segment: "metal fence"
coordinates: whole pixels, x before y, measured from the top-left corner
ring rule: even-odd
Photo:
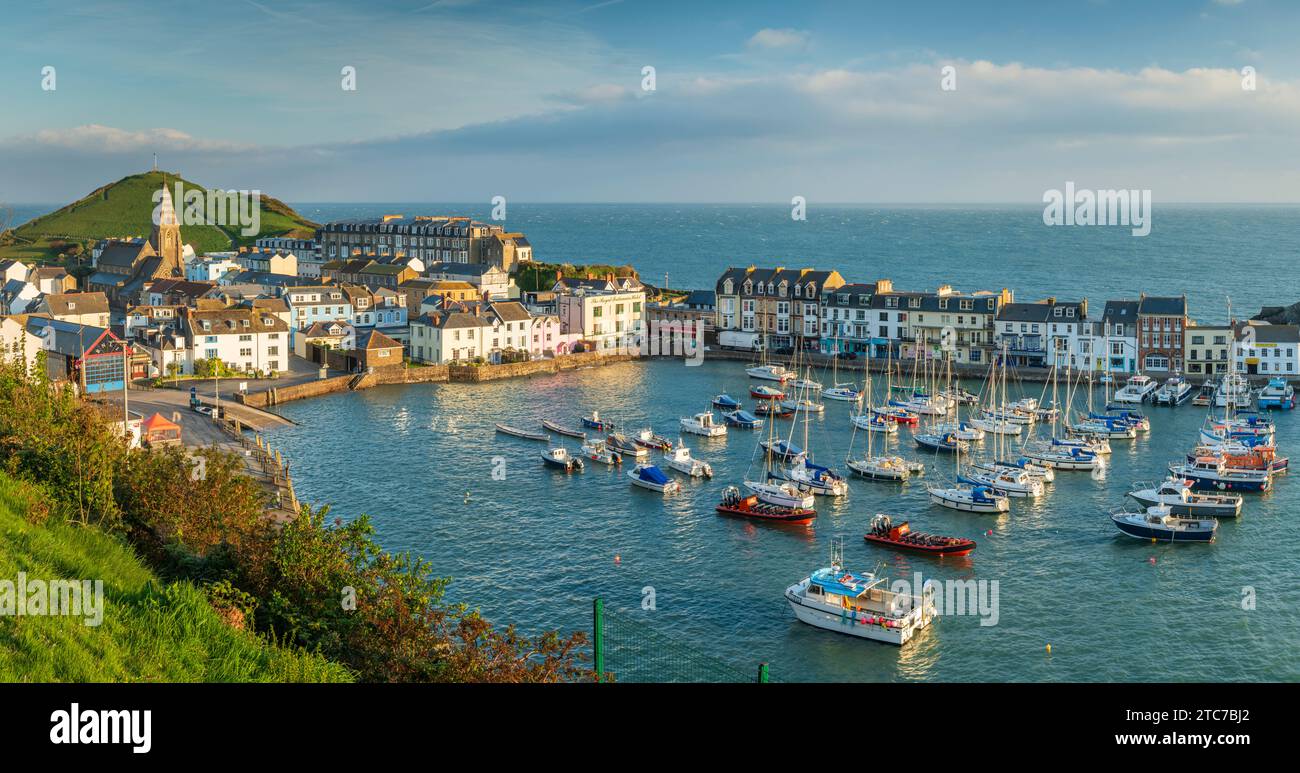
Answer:
[[[770,681],[767,663],[759,663],[751,672],[741,669],[666,636],[628,614],[606,608],[601,597],[593,600],[593,626],[592,633],[594,665],[598,681],[609,682],[739,683],[750,682],[766,683]]]

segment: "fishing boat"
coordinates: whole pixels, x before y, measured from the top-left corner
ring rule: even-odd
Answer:
[[[766,364],[748,367],[745,372],[752,378],[762,380],[767,380],[780,382],[784,382],[795,377],[795,374],[780,365]]]
[[[1276,445],[1258,445],[1250,446],[1233,441],[1196,446],[1188,455],[1188,462],[1194,462],[1198,456],[1217,456],[1222,458],[1226,466],[1233,469],[1267,470],[1274,475],[1287,473],[1289,469],[1289,458],[1276,456]]]
[[[633,442],[642,447],[654,450],[658,450],[667,451],[673,449],[673,443],[665,437],[655,434],[651,428],[644,428],[633,437]]]
[[[631,456],[635,459],[641,459],[649,456],[649,449],[639,445],[622,433],[615,432],[608,435],[605,442],[607,447],[612,451],[622,456]]]
[[[1193,488],[1201,490],[1264,492],[1271,488],[1271,473],[1267,470],[1236,469],[1227,467],[1225,460],[1220,456],[1202,456],[1191,462],[1177,462],[1170,465],[1169,470],[1173,475],[1190,481]]]
[[[935,486],[928,489],[929,497],[933,503],[959,511],[982,513],[999,513],[1009,511],[1009,498],[987,486],[962,486],[946,487]]]
[[[943,556],[965,556],[975,550],[977,542],[964,538],[937,535],[912,531],[907,520],[895,525],[888,514],[876,514],[870,523],[870,531],[863,536],[865,541],[890,547]]]
[[[781,400],[785,398],[785,392],[774,388],[763,385],[749,388],[751,397],[762,400]]]
[[[680,490],[680,483],[667,477],[664,472],[655,465],[642,463],[627,472],[632,484],[649,490],[661,493],[673,493]]]
[[[689,448],[685,446],[679,446],[670,453],[665,455],[665,463],[672,469],[692,477],[713,478],[713,471],[711,465],[704,461],[697,459],[692,456]]]
[[[703,412],[690,417],[684,417],[680,419],[681,430],[688,433],[709,437],[722,437],[726,435],[726,425],[717,423],[713,412]]]
[[[586,440],[582,445],[582,453],[588,459],[610,466],[616,466],[621,464],[622,457],[606,445],[605,441],[598,439]]]
[[[583,471],[584,467],[582,458],[570,454],[566,448],[557,446],[541,451],[542,461],[549,466],[558,468],[570,473]]]
[[[1251,395],[1248,381],[1245,377],[1238,373],[1231,371],[1223,376],[1216,390],[1214,398],[1214,406],[1222,408],[1249,408],[1251,400]],[[1235,361],[1230,359],[1230,369]]]
[[[764,502],[756,495],[743,495],[735,485],[724,488],[722,501],[716,506],[716,511],[722,514],[770,522],[796,524],[807,524],[814,520],[817,514],[813,508],[785,507]]]
[[[1267,385],[1258,393],[1257,404],[1260,409],[1290,410],[1295,407],[1295,398],[1294,389],[1288,382],[1286,378],[1275,377],[1270,379]]]
[[[1141,403],[1145,401],[1153,394],[1157,387],[1156,382],[1148,376],[1140,373],[1129,378],[1123,387],[1116,391],[1112,399],[1119,403]]]
[[[781,401],[780,406],[795,413],[814,413],[819,414],[824,412],[824,405],[805,398],[789,400]]]
[[[958,439],[951,433],[918,433],[912,437],[920,449],[940,453],[965,453],[969,451],[969,442]]]
[[[916,595],[904,595],[888,590],[887,579],[868,573],[853,573],[842,568],[842,544],[832,546],[831,566],[814,570],[808,577],[788,587],[785,596],[797,618],[804,623],[827,630],[901,646],[930,624],[936,616],[933,585],[928,583],[915,590]]]
[[[1218,521],[1213,518],[1202,518],[1174,515],[1168,506],[1152,506],[1141,512],[1116,511],[1109,514],[1113,523],[1121,533],[1143,540],[1170,542],[1213,542],[1218,530]]]
[[[1154,404],[1174,406],[1180,405],[1193,396],[1193,387],[1182,376],[1176,375],[1167,379],[1156,391],[1152,399]]]
[[[789,418],[794,416],[795,410],[786,407],[778,401],[772,400],[758,403],[755,407],[753,413],[759,416],[765,416],[779,418]]]
[[[597,411],[593,411],[590,416],[584,416],[581,420],[583,427],[603,432],[611,432],[616,430],[616,425],[611,421],[601,419]]]
[[[1244,498],[1239,494],[1203,494],[1195,493],[1189,481],[1171,476],[1157,484],[1151,483],[1134,483],[1134,489],[1127,494],[1146,508],[1162,505],[1168,507],[1173,515],[1227,518],[1234,518],[1240,515]]]
[[[544,433],[531,432],[523,429],[499,423],[495,423],[496,432],[524,439],[545,442],[549,442],[549,436]]]
[[[1217,389],[1213,381],[1209,380],[1201,384],[1196,394],[1192,399],[1192,405],[1202,407],[1212,406]]]
[[[739,409],[741,405],[740,401],[726,394],[718,394],[712,400],[712,406],[726,411],[733,411]]]
[[[723,414],[724,421],[728,425],[743,429],[757,429],[763,426],[764,421],[751,413],[743,410],[736,410],[731,412],[727,412]]]
[[[586,435],[584,432],[559,425],[558,423],[543,419],[542,424],[543,428],[552,432],[569,437],[581,439],[585,439]]]
[[[897,434],[899,425],[895,422],[887,420],[883,415],[875,414],[858,413],[850,416],[850,422],[857,428],[865,431],[886,434]]]

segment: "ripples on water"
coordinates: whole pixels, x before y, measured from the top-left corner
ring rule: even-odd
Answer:
[[[687,437],[687,445],[716,468],[713,481],[684,481],[682,494],[666,498],[631,486],[623,472],[591,464],[583,474],[568,476],[542,467],[539,443],[496,435],[495,421],[536,428],[544,417],[573,425],[592,408],[632,429],[646,426],[675,439],[678,418],[707,408],[713,394],[748,395],[741,364],[708,362],[698,368],[657,360],[496,383],[387,387],[287,404],[279,410],[300,424],[274,433],[270,441],[289,456],[299,494],[347,519],[368,512],[386,549],[419,553],[454,581],[450,592],[495,620],[514,622],[526,630],[589,629],[592,597],[645,618],[655,628],[745,669],[768,659],[774,677],[785,680],[1294,680],[1300,632],[1296,514],[1299,481],[1281,478],[1274,493],[1249,496],[1240,522],[1223,520],[1216,545],[1153,545],[1119,536],[1104,513],[1122,502],[1131,481],[1160,478],[1165,463],[1185,452],[1205,413],[1197,407],[1147,408],[1153,431],[1134,442],[1115,441],[1107,477],[1099,482],[1086,473],[1061,473],[1041,501],[1014,500],[1010,515],[997,518],[956,513],[928,504],[922,482],[893,486],[854,479],[849,496],[835,503],[819,498],[819,519],[809,528],[779,527],[720,517],[713,510],[723,487],[744,478],[759,435],[732,430],[725,441]],[[978,617],[945,617],[902,650],[813,628],[795,620],[782,596],[785,587],[827,561],[829,539],[844,535],[846,564],[869,572],[880,562],[888,578],[998,579],[1001,616],[996,626],[980,627]],[[909,518],[917,529],[973,537],[980,545],[970,558],[942,561],[866,545],[860,538],[876,511]],[[842,469],[852,434],[846,404],[830,402],[809,430],[817,459]],[[1279,445],[1294,454],[1297,416],[1279,415]],[[640,612],[641,591],[647,585],[656,590],[657,612]],[[1243,586],[1255,587],[1259,608],[1248,613],[1240,607]],[[494,455],[505,458],[506,480],[490,477]],[[916,456],[906,428],[899,433],[903,454]],[[944,477],[951,460],[944,459],[926,477]],[[1041,385],[1026,385],[1025,392],[1038,396]]]

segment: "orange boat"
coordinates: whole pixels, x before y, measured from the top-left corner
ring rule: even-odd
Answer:
[[[1286,472],[1289,468],[1289,459],[1285,457],[1276,457],[1276,446],[1256,446],[1236,448],[1227,450],[1206,447],[1197,447],[1188,457],[1189,463],[1199,456],[1221,456],[1227,469],[1268,470],[1273,473]]]
[[[894,526],[889,515],[877,514],[871,522],[871,531],[863,537],[866,541],[898,548],[934,554],[950,556],[966,556],[976,548],[976,542],[970,539],[912,532],[907,521]]]
[[[756,495],[742,496],[738,488],[734,486],[728,486],[724,491],[723,501],[715,508],[721,514],[779,523],[808,524],[816,518],[815,508],[788,507],[761,502]]]

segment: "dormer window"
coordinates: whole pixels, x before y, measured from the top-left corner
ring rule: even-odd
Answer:
[[[920,303],[920,297],[913,297],[909,299],[909,308],[919,308],[921,304]]]
[[[748,281],[744,285],[744,294],[748,295],[753,294],[753,290],[752,283]]]
[[[806,288],[806,293],[807,297],[816,297],[816,287],[815,283],[809,283]]]
[[[733,282],[729,279],[724,282],[724,294],[733,294]]]
[[[802,297],[802,289],[800,284],[796,283],[794,287],[794,296],[797,298]]]

